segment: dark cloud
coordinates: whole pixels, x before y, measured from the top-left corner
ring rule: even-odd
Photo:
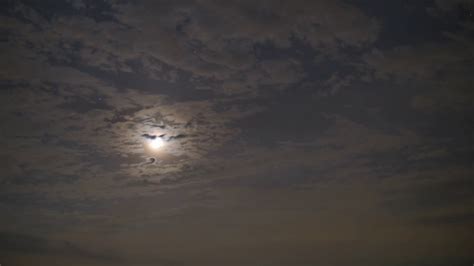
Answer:
[[[168,139],[168,141],[180,139],[183,139],[187,137],[187,135],[183,134],[179,134],[177,135],[169,136]]]
[[[57,241],[35,236],[2,232],[0,235],[0,246],[2,249],[0,253],[8,254],[9,251],[31,254],[40,254],[44,255],[51,254],[62,254],[59,256],[71,256],[80,259],[86,259],[104,262],[107,263],[117,263],[121,264],[125,261],[116,255],[103,254],[81,247],[75,245],[66,241]],[[10,262],[15,263],[15,260]]]
[[[156,136],[158,135],[143,134],[142,133],[142,137],[148,139],[152,139],[161,138],[167,134],[163,134]]]

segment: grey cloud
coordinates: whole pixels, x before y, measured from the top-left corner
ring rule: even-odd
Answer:
[[[0,207],[5,240],[6,254],[17,259],[30,252],[33,259],[70,265],[57,252],[82,263],[138,265],[313,265],[381,265],[425,264],[434,261],[457,261],[466,257],[469,242],[462,240],[472,217],[471,147],[472,131],[472,19],[465,16],[466,6],[461,1],[424,3],[394,3],[319,1],[75,1],[54,4],[12,0],[1,17],[1,31],[7,33],[1,45],[0,150]],[[146,141],[162,137],[167,143],[158,151],[147,151]],[[30,230],[49,238],[29,236]],[[415,14],[403,24],[398,19]],[[403,28],[414,22],[421,27]],[[461,4],[463,17],[456,15]],[[425,27],[434,32],[417,32]]]
[[[168,141],[180,139],[186,138],[188,136],[185,134],[180,134],[176,135],[170,136],[168,138]]]

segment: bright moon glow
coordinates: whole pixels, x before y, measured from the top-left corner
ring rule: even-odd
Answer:
[[[164,146],[165,143],[162,138],[157,137],[157,138],[150,140],[148,144],[151,149],[155,150],[159,149],[163,146]]]

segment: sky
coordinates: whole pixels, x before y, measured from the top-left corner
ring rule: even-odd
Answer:
[[[209,0],[7,0],[1,1],[0,22],[0,264],[6,266],[86,266],[471,266],[474,261],[474,2],[470,0],[316,0],[312,1],[242,0],[213,1]]]

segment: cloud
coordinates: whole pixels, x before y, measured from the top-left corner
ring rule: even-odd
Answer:
[[[1,222],[4,253],[15,262],[44,264],[117,265],[266,265],[351,265],[362,261],[364,265],[399,265],[462,260],[469,253],[466,235],[471,216],[470,145],[472,110],[472,21],[466,14],[470,7],[464,1],[394,4],[399,10],[373,4],[349,3],[345,1],[178,1],[68,1],[55,5],[22,1],[10,2],[1,16],[0,30],[6,34],[1,46],[0,78],[1,166],[0,210],[5,221]],[[398,18],[417,13],[411,21],[434,28],[432,32],[418,32],[420,26],[401,31]],[[145,141],[161,137],[168,143],[158,152],[147,152]],[[397,22],[394,30],[392,16]]]
[[[22,252],[28,254],[47,254],[45,253],[54,254],[61,254],[61,256],[70,255],[81,258],[88,258],[101,261],[110,262],[122,262],[120,258],[113,256],[105,255],[79,247],[70,243],[63,241],[52,240],[40,237],[21,234],[6,233],[2,232],[0,235],[0,244],[2,248],[2,252],[11,251]]]

